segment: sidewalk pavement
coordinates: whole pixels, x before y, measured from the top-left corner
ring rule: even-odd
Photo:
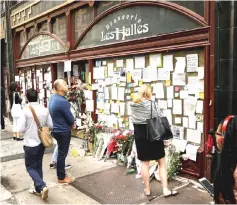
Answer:
[[[44,155],[43,164],[44,179],[49,187],[49,197],[44,203],[39,196],[30,194],[28,191],[32,184],[32,181],[25,169],[23,147],[23,141],[14,141],[11,136],[10,128],[10,124],[7,125],[7,131],[1,133],[1,149],[0,153],[1,159],[1,174],[0,203],[3,204],[100,204],[88,195],[82,193],[82,192],[70,185],[57,185],[56,169],[50,169],[49,166],[52,156],[52,149],[47,149],[48,153]],[[109,160],[105,162],[103,160],[99,161],[95,160],[92,156],[76,156],[75,153],[80,153],[81,147],[83,141],[77,138],[72,138],[70,145],[69,153],[66,162],[72,165],[71,169],[67,170],[67,174],[76,178],[87,176],[91,174],[106,170],[117,165],[115,160]],[[162,196],[153,201],[157,203],[164,203],[168,202],[171,204],[179,202],[188,203],[197,203],[197,200],[194,199],[196,190],[199,198],[199,202],[207,203],[211,202],[212,199],[208,193],[197,184],[200,188],[195,188],[192,196],[185,187],[180,189],[179,191],[183,190],[180,195],[180,200],[177,200],[178,196],[170,198],[167,202]],[[134,175],[131,180],[136,180]],[[136,183],[131,181],[131,186]],[[149,203],[148,199],[145,204]],[[134,187],[135,190],[137,187]]]

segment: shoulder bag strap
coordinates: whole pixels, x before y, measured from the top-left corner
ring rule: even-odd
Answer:
[[[13,92],[13,104],[15,104],[15,92]]]
[[[32,106],[30,105],[29,107],[31,111],[33,116],[38,128],[42,127],[41,126],[37,116]]]
[[[152,119],[152,99],[151,102],[151,115],[150,119]]]

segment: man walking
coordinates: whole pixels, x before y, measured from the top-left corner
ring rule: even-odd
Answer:
[[[70,110],[70,103],[66,100],[65,96],[67,95],[68,89],[67,83],[62,79],[59,79],[54,82],[54,88],[56,92],[55,94],[51,96],[49,103],[49,111],[52,118],[53,124],[53,128],[52,132],[53,136],[57,141],[58,147],[57,170],[58,183],[61,184],[68,184],[73,182],[73,178],[66,176],[65,169],[65,160],[67,156],[69,148],[71,137],[71,130],[74,125],[74,118]]]
[[[32,89],[28,89],[26,92],[26,96],[30,104],[25,108],[23,113],[20,117],[18,126],[19,132],[24,132],[24,141],[25,163],[26,169],[30,176],[33,180],[35,189],[33,193],[38,194],[36,195],[41,195],[43,200],[48,199],[48,189],[45,182],[43,181],[42,162],[45,148],[41,142],[40,138],[39,138],[37,125],[35,121],[32,113],[30,107],[34,110],[40,122],[40,126],[47,126],[52,128],[52,121],[48,110],[42,106],[37,102],[38,98],[38,94],[36,90]]]

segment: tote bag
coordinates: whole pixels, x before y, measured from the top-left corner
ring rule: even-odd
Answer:
[[[13,107],[12,105],[11,113],[12,117],[16,117],[17,118],[21,116],[22,108],[21,110],[21,105],[19,104],[15,104],[15,94],[16,94],[14,91],[13,98]]]
[[[157,117],[152,118],[152,100],[151,102],[151,115],[150,119],[147,119],[147,139],[151,142],[159,141],[168,140],[174,137],[173,136],[170,126],[168,120],[166,117],[160,117],[157,112]],[[155,107],[156,109],[156,106]]]

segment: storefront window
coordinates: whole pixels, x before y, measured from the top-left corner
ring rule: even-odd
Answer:
[[[97,7],[97,16],[99,15],[108,9],[116,5],[120,4],[120,1],[103,1],[99,2],[99,3]]]
[[[47,32],[48,30],[48,26],[47,22],[45,22],[41,24],[39,31],[41,32],[42,31]]]
[[[56,18],[54,22],[53,23],[53,33],[59,37],[65,42],[66,42],[66,16],[62,16],[57,18]]]
[[[78,49],[82,48],[86,48],[109,44],[142,38],[144,38],[165,34],[188,30],[201,27],[198,23],[178,12],[161,7],[155,6],[132,6],[114,12],[110,14],[102,19],[88,31],[84,37],[79,44]]]
[[[19,38],[19,53],[21,51],[26,42],[26,34],[23,30],[21,33],[20,31]]]
[[[79,9],[79,10],[75,12],[75,40],[76,42],[78,38],[79,38],[82,33],[86,28],[92,21],[94,19],[93,8],[91,7],[87,7],[85,8]]]
[[[35,28],[30,28],[27,34],[27,39],[28,39],[34,35],[36,33]]]
[[[41,56],[49,55],[54,54],[66,52],[66,48],[63,47],[60,43],[50,36],[46,35],[41,35],[32,39],[32,40],[26,47],[21,57],[21,59],[30,58]]]

